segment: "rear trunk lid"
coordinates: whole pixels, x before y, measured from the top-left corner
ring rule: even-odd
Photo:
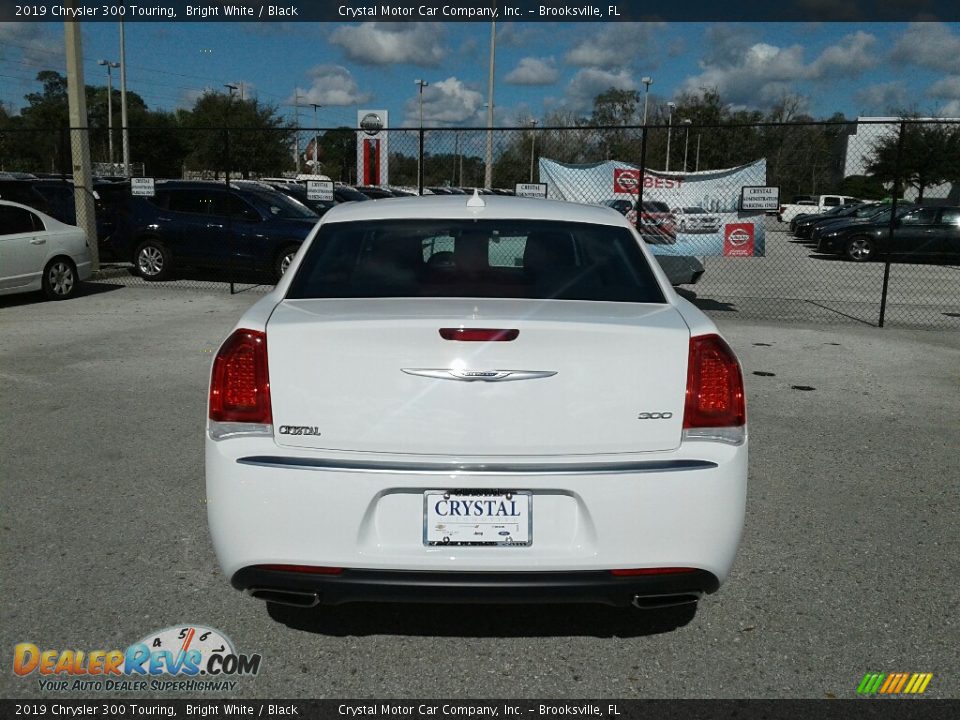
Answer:
[[[464,456],[536,456],[651,452],[677,448],[681,435],[689,338],[687,326],[673,306],[663,304],[495,299],[322,299],[284,300],[275,310],[267,326],[269,364],[276,442],[283,446],[339,451]],[[440,328],[518,329],[519,335],[513,341],[467,342],[442,339]],[[491,371],[528,371],[537,376],[524,379],[465,380]]]

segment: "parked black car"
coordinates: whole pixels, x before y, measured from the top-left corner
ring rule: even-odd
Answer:
[[[796,215],[790,221],[789,225],[791,233],[798,237],[803,237],[800,233],[809,223],[813,223],[825,219],[835,219],[840,217],[844,217],[856,207],[860,207],[860,205],[839,205],[828,210],[822,213],[804,213]]]
[[[263,188],[227,186],[221,183],[197,181],[168,181],[157,183],[155,197],[129,197],[118,218],[118,229],[109,240],[110,249],[115,257],[132,262],[137,273],[147,280],[168,279],[177,267],[185,266],[215,270],[267,274],[277,281],[288,267],[300,245],[315,225],[319,217],[311,209],[279,192]]]
[[[0,179],[0,199],[21,203],[40,211],[66,224],[76,225],[75,191],[72,182],[59,179],[18,179],[6,180]],[[116,188],[125,186],[119,184],[94,180],[93,189],[98,239],[102,241],[108,238],[115,230],[113,208],[108,199]]]
[[[885,220],[878,220],[876,215],[871,222],[844,226],[825,234],[818,243],[818,251],[839,254],[852,261],[863,262],[882,256],[909,258],[942,259],[960,257],[960,206],[921,206],[908,211],[895,221],[891,238],[889,215],[887,210]]]
[[[310,199],[306,188],[303,184],[285,183],[270,183],[273,189],[286,195],[301,203],[311,209],[318,217],[322,217],[326,212],[337,204],[336,198],[332,201]]]

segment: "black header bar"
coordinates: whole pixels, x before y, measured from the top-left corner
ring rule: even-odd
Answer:
[[[458,22],[624,22],[651,21],[690,22],[857,22],[960,21],[960,3],[955,0],[723,0],[572,0],[568,3],[552,0],[401,0],[382,2],[363,0],[241,0],[235,2],[211,2],[175,0],[54,0],[0,0],[0,22],[61,22],[72,19],[87,22],[234,22],[350,22],[377,21]]]

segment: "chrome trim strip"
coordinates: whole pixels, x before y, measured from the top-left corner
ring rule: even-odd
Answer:
[[[479,370],[432,368],[401,368],[402,372],[410,375],[426,377],[435,379],[454,380],[471,382],[478,381],[490,382],[503,381],[511,381],[544,378],[556,375],[558,371],[512,370]]]
[[[207,430],[210,438],[215,441],[218,441],[240,437],[273,437],[273,424],[265,424],[234,422],[221,422],[209,420]]]
[[[355,461],[274,456],[251,456],[237,459],[237,463],[252,466],[326,471],[431,475],[467,474],[472,475],[564,475],[627,474],[717,469],[717,463],[700,460],[655,460],[616,462],[550,463],[498,463]]]

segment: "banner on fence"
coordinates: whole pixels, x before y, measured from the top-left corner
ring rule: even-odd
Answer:
[[[638,167],[625,162],[611,161],[586,165],[572,165],[541,158],[539,163],[540,181],[549,185],[551,198],[575,202],[625,207],[623,200],[636,202],[641,184],[644,207],[640,215],[639,227],[645,238],[653,216],[658,222],[657,238],[649,247],[655,254],[668,255],[748,257],[764,256],[765,252],[764,213],[760,211],[740,211],[740,200],[743,187],[766,186],[766,159],[734,168],[685,173],[671,173],[648,169],[642,173]],[[624,213],[633,219],[637,212]]]

